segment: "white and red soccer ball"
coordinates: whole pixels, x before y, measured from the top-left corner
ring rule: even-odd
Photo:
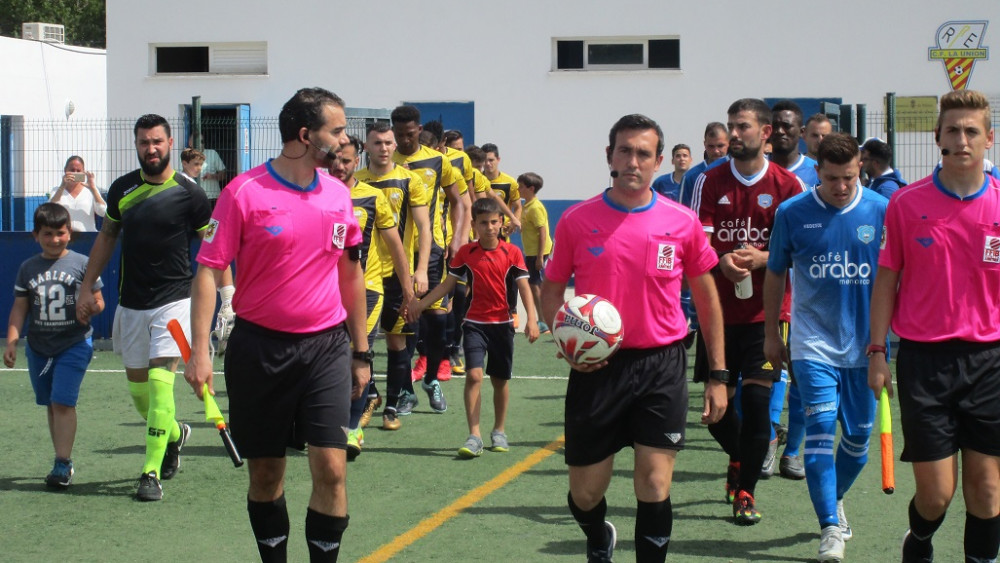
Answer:
[[[621,316],[613,304],[604,298],[590,294],[578,294],[564,303],[556,313],[553,325],[551,329],[554,339],[564,357],[576,364],[596,364],[606,360],[617,351],[621,344],[623,336],[623,328]]]

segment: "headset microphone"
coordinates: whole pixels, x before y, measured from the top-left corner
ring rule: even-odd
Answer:
[[[611,170],[610,173],[611,178],[618,178],[619,176],[619,172],[615,170]]]
[[[947,156],[951,153],[950,152],[948,149],[944,148],[945,149],[941,149],[941,152],[942,156]]]

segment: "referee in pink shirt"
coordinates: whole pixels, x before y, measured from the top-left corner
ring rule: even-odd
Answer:
[[[366,296],[359,250],[362,238],[347,186],[325,172],[330,159],[349,143],[343,99],[322,88],[301,89],[283,106],[278,119],[283,146],[279,156],[234,178],[221,194],[198,255],[199,268],[192,288],[192,359],[184,374],[200,398],[203,384],[212,385],[212,363],[208,348],[215,294],[223,270],[234,258],[238,264],[240,281],[232,302],[237,318],[226,352],[225,373],[233,438],[249,465],[248,515],[262,561],[286,561],[289,522],[283,490],[286,446],[307,443],[312,489],[306,516],[305,532],[311,562],[336,561],[348,521],[346,487],[346,445],[351,397],[358,398],[369,382],[371,354],[366,337]]]
[[[635,527],[636,561],[645,563],[665,560],[672,531],[671,481],[677,454],[684,446],[688,393],[684,340],[689,328],[679,301],[682,280],[688,281],[706,342],[707,354],[714,377],[706,385],[702,423],[718,422],[726,409],[726,373],[724,364],[722,311],[711,270],[719,262],[692,211],[655,193],[649,186],[663,158],[663,132],[656,122],[641,114],[623,116],[611,129],[606,154],[612,178],[611,188],[568,209],[556,224],[554,252],[547,265],[541,296],[542,318],[551,325],[570,278],[575,277],[575,292],[596,294],[616,305],[623,319],[623,347],[606,362],[595,365],[571,365],[565,404],[565,460],[569,468],[569,509],[587,538],[588,562],[611,562],[617,531],[606,519],[607,503],[604,496],[610,481],[616,453],[627,446],[634,449],[635,466],[633,478],[637,504]]]
[[[942,95],[935,133],[943,161],[930,176],[897,191],[890,200],[872,298],[869,385],[878,397],[883,387],[894,396],[884,343],[890,326],[900,339],[896,373],[905,446],[900,459],[911,462],[917,487],[909,508],[909,527],[902,545],[903,562],[928,562],[933,560],[932,537],[943,521],[957,486],[960,451],[965,512],[965,561],[995,561],[1000,544],[1000,354],[1000,182],[983,172],[984,154],[994,143],[989,102],[980,92],[962,90]]]

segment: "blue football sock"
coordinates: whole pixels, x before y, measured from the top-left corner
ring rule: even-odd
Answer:
[[[838,524],[837,507],[837,491],[838,475],[835,465],[833,451],[837,422],[835,405],[830,405],[827,409],[820,412],[811,413],[807,419],[804,455],[804,463],[809,494],[821,527]]]
[[[791,385],[789,389],[788,398],[788,424],[787,443],[782,457],[795,457],[799,455],[800,447],[806,434],[806,430],[804,416],[803,407],[800,393],[796,385]]]
[[[868,461],[869,435],[842,435],[836,457],[837,499],[843,498],[861,472]]]

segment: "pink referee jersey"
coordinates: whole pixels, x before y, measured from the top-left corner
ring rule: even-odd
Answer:
[[[545,278],[564,284],[575,274],[575,292],[595,294],[611,301],[622,315],[624,332],[623,347],[637,349],[663,346],[684,338],[689,330],[679,300],[682,276],[696,277],[710,271],[717,263],[716,253],[711,249],[696,216],[688,209],[655,194],[651,204],[630,211],[612,202],[605,193],[570,207],[557,222],[552,256],[546,264]]]
[[[198,263],[221,270],[236,259],[237,279],[233,308],[238,317],[273,330],[292,333],[307,333],[326,329],[343,321],[347,314],[342,304],[337,267],[338,262],[345,248],[360,244],[362,235],[354,214],[349,190],[344,184],[318,169],[313,183],[303,188],[287,182],[275,173],[268,162],[238,176],[222,191],[197,257]]]
[[[891,324],[893,331],[901,337],[918,342],[931,342],[955,339],[976,342],[992,342],[1000,339],[1000,182],[987,174],[982,189],[962,199],[941,187],[936,171],[932,175],[901,189],[892,196],[887,211],[882,251],[879,256],[879,265],[900,273],[899,287]]]

